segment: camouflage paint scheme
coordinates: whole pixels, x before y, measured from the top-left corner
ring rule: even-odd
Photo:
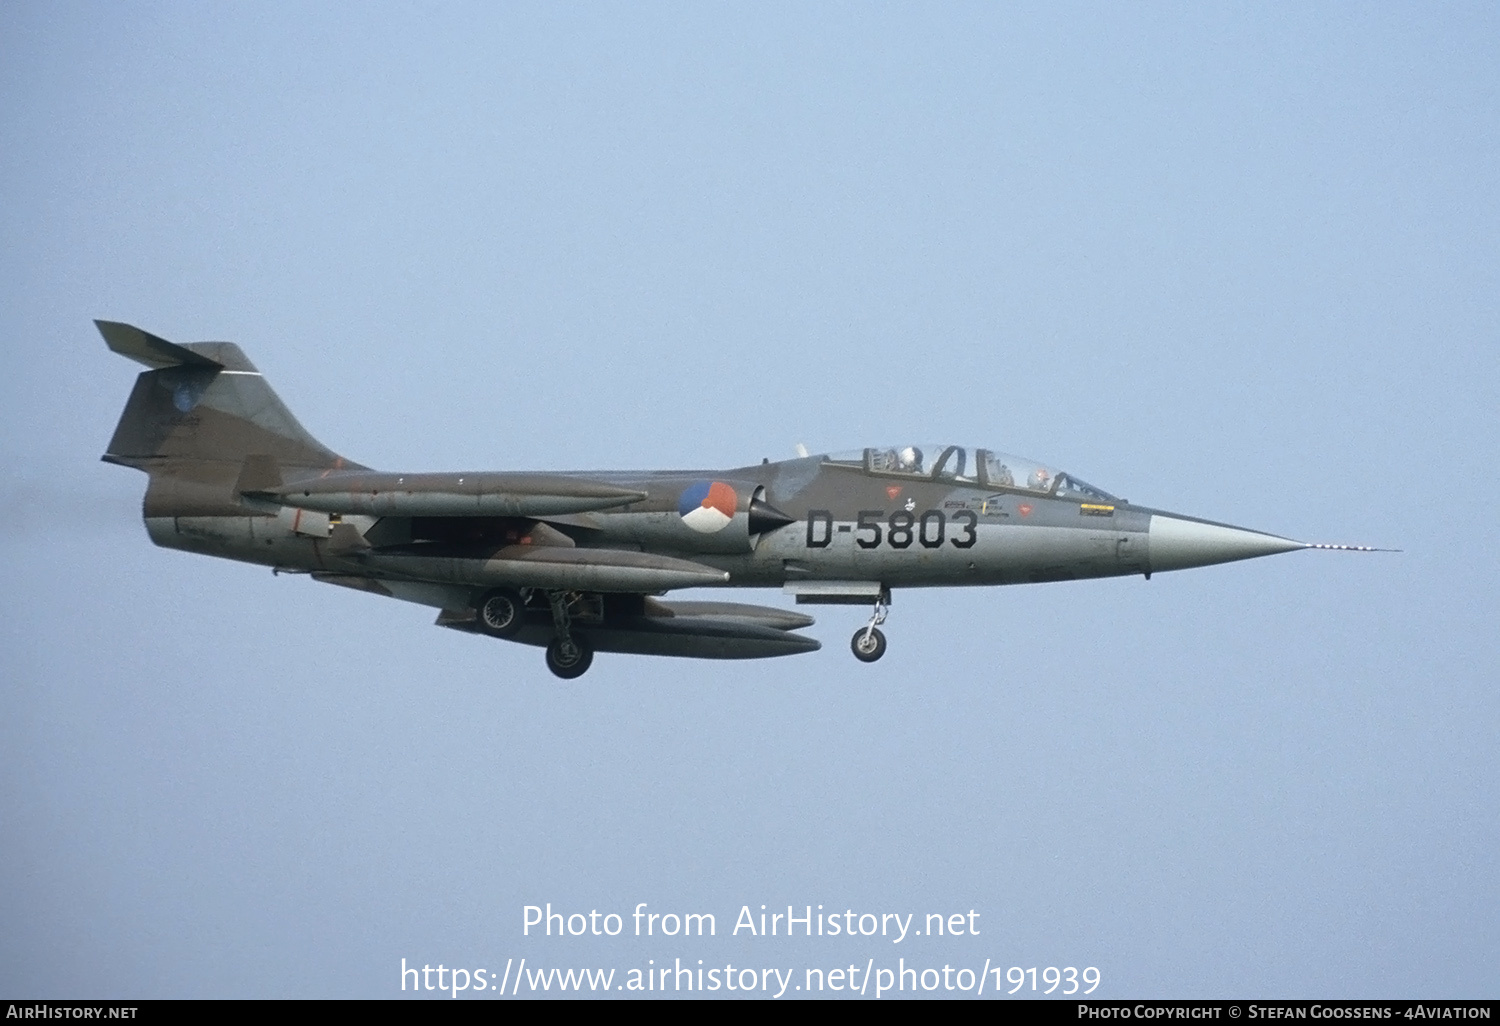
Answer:
[[[360,590],[439,608],[438,625],[547,647],[547,665],[562,678],[581,675],[597,651],[719,658],[755,658],[817,650],[819,642],[796,632],[813,618],[782,609],[725,602],[662,602],[653,596],[681,587],[779,587],[802,603],[869,604],[873,614],[850,643],[857,658],[874,662],[886,648],[881,631],[892,588],[1012,584],[1152,573],[1319,546],[1134,505],[1032,461],[963,445],[876,448],[719,470],[570,473],[380,473],[346,460],[308,435],[237,346],[219,341],[177,346],[128,324],[96,323],[111,349],[144,365],[103,459],[148,473],[143,513],[149,535],[157,545],[259,564]]]

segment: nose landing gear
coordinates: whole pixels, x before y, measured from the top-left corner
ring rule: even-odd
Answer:
[[[887,645],[885,636],[877,627],[887,619],[890,600],[890,592],[888,588],[882,588],[868,623],[854,634],[851,640],[851,649],[855,657],[863,662],[872,663],[878,660],[884,655]]]

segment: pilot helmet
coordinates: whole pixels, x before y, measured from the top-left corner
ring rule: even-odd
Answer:
[[[921,470],[922,452],[918,447],[908,446],[899,451],[899,464],[902,470]]]
[[[1029,487],[1035,490],[1044,491],[1047,489],[1050,482],[1050,477],[1048,473],[1044,468],[1039,467],[1033,470],[1029,478]]]

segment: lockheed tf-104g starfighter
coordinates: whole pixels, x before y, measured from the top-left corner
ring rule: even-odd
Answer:
[[[317,442],[296,420],[237,346],[223,341],[176,345],[130,325],[100,321],[98,327],[111,349],[144,365],[103,459],[147,472],[143,514],[149,535],[157,545],[270,566],[332,584],[437,607],[439,625],[546,648],[547,667],[564,679],[582,675],[598,651],[726,659],[813,652],[820,642],[797,631],[815,623],[810,616],[778,608],[727,602],[663,601],[657,596],[688,587],[779,587],[799,604],[860,604],[873,610],[850,644],[857,659],[873,663],[887,648],[882,625],[894,588],[1041,582],[1163,572],[1309,548],[1363,548],[1321,546],[1132,504],[1049,466],[991,449],[930,444],[875,447],[713,471],[388,473],[355,464]]]

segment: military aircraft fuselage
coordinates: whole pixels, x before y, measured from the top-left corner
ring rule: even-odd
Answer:
[[[163,545],[229,556],[280,568],[356,572],[373,569],[480,585],[510,582],[502,564],[528,549],[575,548],[649,552],[713,568],[728,575],[684,582],[693,585],[776,587],[807,580],[876,580],[891,588],[1006,584],[1150,573],[1149,544],[1152,510],[1114,502],[1084,501],[908,475],[867,473],[857,466],[812,456],[721,471],[586,473],[577,480],[607,483],[645,496],[612,509],[525,517],[492,514],[453,518],[421,515],[419,491],[394,491],[418,477],[459,482],[483,480],[484,474],[388,475],[392,487],[342,493],[322,511],[311,495],[302,504],[227,516],[151,517],[153,538]],[[706,484],[732,496],[735,509],[711,530],[694,529],[681,513],[682,496]],[[343,553],[328,537],[339,522],[391,544]],[[784,514],[788,520],[765,529],[748,507],[757,501]],[[333,505],[373,511],[339,514]]]
[[[872,662],[884,652],[883,622],[893,588],[1026,583],[1153,573],[1312,547],[1289,539],[1134,505],[1044,464],[989,449],[955,445],[873,447],[720,470],[663,471],[389,473],[354,464],[321,445],[298,424],[238,348],[226,342],[178,346],[125,324],[98,322],[109,347],[146,365],[104,458],[149,474],[143,511],[150,537],[163,546],[256,563],[351,588],[438,607],[440,625],[548,647],[548,667],[564,678],[583,673],[596,650],[727,658],[750,658],[815,650],[818,642],[794,631],[813,622],[799,612],[725,602],[660,602],[656,596],[685,587],[780,587],[800,604],[869,604],[875,611],[851,642],[856,657]]]

